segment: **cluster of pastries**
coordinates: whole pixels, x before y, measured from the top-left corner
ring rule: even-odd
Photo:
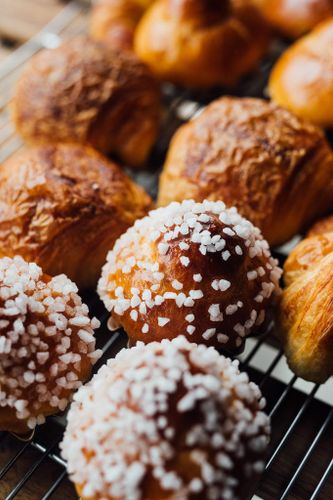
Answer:
[[[224,354],[237,355],[250,335],[260,335],[274,318],[291,369],[300,377],[322,383],[333,374],[333,314],[331,301],[333,277],[333,216],[314,223],[333,212],[333,152],[320,126],[333,126],[333,80],[332,51],[333,31],[333,2],[327,0],[98,0],[91,11],[90,36],[79,36],[53,49],[41,50],[27,66],[19,80],[11,105],[14,127],[29,146],[3,163],[0,169],[0,429],[23,434],[44,422],[46,416],[63,411],[73,397],[61,451],[82,500],[199,499],[246,500],[263,470],[270,432],[269,420],[263,411],[265,402],[258,387]],[[267,86],[272,100],[222,96],[174,133],[161,174],[157,204],[121,167],[146,168],[163,122],[160,85],[163,80],[192,90],[224,85],[230,88],[256,68],[269,47],[273,30],[298,40],[277,61]],[[77,292],[95,287],[109,314],[109,329],[124,328],[131,348],[123,350],[82,387],[102,353],[95,346],[94,330],[100,328]],[[284,290],[279,289],[282,272],[270,250],[309,230],[305,239],[294,248],[284,264]]]

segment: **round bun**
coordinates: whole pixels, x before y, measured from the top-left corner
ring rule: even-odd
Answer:
[[[13,259],[7,258],[0,259],[0,385],[1,389],[0,406],[0,431],[10,431],[23,434],[45,421],[45,416],[54,414],[65,409],[73,393],[90,374],[92,366],[99,357],[101,352],[95,350],[95,342],[92,330],[100,325],[96,319],[89,319],[87,306],[83,304],[77,293],[77,286],[62,274],[52,278],[44,274],[40,267],[35,264],[26,262],[20,256]]]
[[[302,121],[287,111],[270,102],[259,99],[224,97],[211,103],[198,117],[179,128],[172,141],[161,177],[158,204],[162,205],[191,198],[201,202],[205,199],[222,200],[229,206],[236,206],[240,214],[260,228],[264,236],[271,245],[277,245],[285,242],[308,226],[316,218],[333,209],[333,155],[322,131],[311,125]]]
[[[281,336],[286,352],[287,359],[291,368],[297,375],[314,382],[323,383],[333,374],[333,305],[332,301],[333,289],[333,220],[330,218],[315,225],[307,237],[291,252],[284,266],[284,279],[287,286],[283,292],[280,308],[279,321]]]
[[[238,372],[238,362],[220,356],[214,349],[189,343],[183,336],[171,341],[155,342],[147,346],[140,343],[131,349],[123,350],[103,367],[88,385],[80,389],[68,414],[68,425],[62,445],[62,455],[67,460],[69,473],[82,499],[174,499],[204,499],[231,498],[235,500],[247,499],[264,467],[264,459],[269,439],[269,419],[262,410],[265,404],[258,387],[248,379],[247,374]]]
[[[56,49],[45,49],[38,53],[27,66],[18,83],[12,106],[14,123],[18,132],[28,143],[71,142],[88,144],[105,153],[113,153],[131,166],[140,166],[146,159],[157,136],[160,110],[160,96],[157,83],[148,70],[134,55],[115,51],[85,37],[79,37],[66,42]]]
[[[102,41],[111,47],[123,50],[132,50],[135,30],[138,23],[145,11],[155,0],[97,0],[94,4],[91,11],[89,28],[91,37],[97,40]]]
[[[313,236],[319,234],[328,233],[333,232],[333,215],[326,217],[325,218],[318,221],[311,227],[307,234],[307,236]]]
[[[267,21],[282,34],[290,38],[296,38],[308,32],[320,22],[333,16],[333,0],[253,0],[256,5]]]
[[[291,110],[297,115],[323,127],[333,127],[333,18],[319,25],[313,32],[298,41],[285,51],[275,65],[271,74],[269,84],[269,93],[273,100],[284,107]]]
[[[236,2],[236,6],[227,0],[156,0],[141,18],[134,36],[134,49],[139,58],[145,62],[160,79],[170,81],[178,85],[201,88],[205,88],[217,85],[235,85],[242,76],[256,68],[260,59],[268,48],[269,38],[267,27],[255,7],[243,0]]]
[[[151,200],[140,187],[134,184],[115,164],[110,162],[92,149],[78,145],[46,145],[34,147],[12,157],[1,166],[0,173],[0,256],[13,256],[17,254],[40,265],[46,273],[53,275],[65,273],[82,288],[95,286],[107,253],[119,236],[139,218],[145,215],[151,206]]]
[[[146,343],[165,338],[173,339],[179,331],[184,332],[189,340],[198,343],[204,343],[232,352],[242,347],[249,333],[257,333],[261,330],[267,310],[279,288],[280,271],[270,254],[268,244],[262,237],[259,230],[238,214],[235,208],[226,209],[223,202],[212,202],[196,203],[192,201],[184,201],[153,211],[122,235],[110,252],[99,283],[99,294],[114,321],[125,329],[132,343],[140,339]]]

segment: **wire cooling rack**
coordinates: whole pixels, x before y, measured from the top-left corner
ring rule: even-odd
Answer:
[[[265,500],[286,499],[309,500],[333,500],[333,381],[321,386],[300,380],[288,370],[283,353],[280,349],[272,331],[268,331],[265,336],[258,339],[249,339],[244,353],[240,356],[241,366],[261,388],[267,400],[267,410],[272,420],[272,438],[265,472],[255,496]],[[37,429],[33,439],[25,442],[8,433],[0,433],[0,500],[23,499],[38,500],[57,499],[77,499],[77,495],[67,477],[66,466],[59,453],[59,443],[62,438],[65,421],[63,416],[49,418],[46,424]],[[40,33],[9,55],[0,66],[0,162],[5,159],[23,146],[13,130],[8,113],[8,107],[15,82],[24,64],[41,48],[57,46],[63,38],[75,35],[83,31],[86,23],[86,9],[71,1]],[[158,169],[162,164],[166,149],[171,135],[179,125],[193,116],[208,102],[224,92],[219,91],[196,95],[187,91],[179,92],[171,86],[165,86],[163,94],[165,114],[161,137],[152,156],[152,170],[135,174],[136,179],[154,196],[156,192]],[[105,353],[95,369],[126,345],[126,335],[120,331],[111,334],[106,328],[107,314],[95,293],[87,293],[84,297],[92,313],[100,319],[102,325],[96,335],[98,346]],[[269,70],[285,45],[281,44],[275,46],[256,74],[246,79],[236,90],[235,95],[263,96]],[[276,255],[282,263],[288,250],[282,248]]]

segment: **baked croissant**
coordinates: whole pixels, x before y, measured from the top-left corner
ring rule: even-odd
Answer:
[[[284,278],[287,286],[283,291],[279,314],[279,321],[281,336],[285,349],[288,362],[291,368],[297,375],[314,382],[323,383],[333,374],[333,304],[332,300],[333,292],[333,221],[332,217],[314,226],[307,236],[291,253],[284,266]]]
[[[259,9],[267,21],[281,33],[290,38],[296,38],[308,32],[320,22],[333,16],[333,0],[252,0]]]
[[[101,355],[101,351],[95,351],[94,329],[99,326],[98,320],[89,318],[88,309],[77,294],[77,286],[62,274],[52,278],[43,273],[42,269],[35,264],[27,262],[17,255],[14,259],[6,258],[0,259],[0,386],[1,390],[0,405],[0,431],[4,430],[24,434],[45,421],[45,416],[57,413],[65,409],[72,395],[89,376],[93,365]]]
[[[212,202],[196,203],[190,200],[182,203],[175,203],[151,212],[121,236],[109,254],[99,282],[98,291],[114,322],[124,328],[132,344],[139,340],[147,343],[165,338],[173,339],[181,331],[191,342],[204,343],[232,353],[243,348],[247,335],[260,333],[269,319],[269,314],[279,290],[278,284],[281,273],[276,262],[271,256],[267,242],[263,239],[259,230],[238,214],[235,208],[227,209],[223,202]]]
[[[62,444],[62,455],[68,464],[68,471],[82,500],[134,500],[177,500],[221,499],[244,500],[249,498],[265,465],[264,460],[269,441],[270,430],[269,419],[263,411],[265,402],[258,387],[248,379],[247,374],[239,372],[237,362],[220,356],[214,349],[190,343],[182,336],[170,341],[155,342],[148,345],[139,344],[131,349],[125,349],[103,366],[90,383],[80,389],[68,414],[68,424]]]
[[[13,256],[17,254],[40,265],[47,274],[53,275],[64,273],[72,279],[82,288],[95,286],[107,252],[121,234],[139,218],[146,214],[151,206],[151,198],[138,186],[117,166],[92,149],[78,145],[44,145],[28,149],[7,160],[0,168],[0,256]]]
[[[12,106],[14,123],[18,132],[29,143],[37,143],[72,142],[88,144],[105,153],[113,153],[131,166],[137,167],[144,163],[154,143],[158,133],[160,109],[160,95],[157,82],[146,67],[134,55],[109,49],[102,44],[84,37],[79,37],[64,43],[56,49],[43,49],[29,62],[18,83]]]
[[[245,1],[238,1],[236,6],[227,0],[156,0],[140,19],[134,38],[134,50],[141,60],[147,63],[153,72],[161,79],[185,86],[203,88],[219,85],[235,85],[242,76],[255,68],[268,47],[269,35],[267,27],[255,7]]]
[[[308,35],[302,38],[285,51],[275,65],[271,74],[269,82],[269,93],[274,101],[293,112],[297,115],[323,127],[333,127],[333,18],[320,24]]]
[[[333,155],[323,133],[315,127],[300,120],[292,114],[270,102],[259,99],[224,97],[211,103],[198,117],[179,128],[172,140],[161,177],[158,199],[159,205],[191,198],[200,201],[207,199],[224,201],[227,206],[236,206],[240,213],[258,227],[271,245],[281,244],[309,225],[315,219],[333,209]]]

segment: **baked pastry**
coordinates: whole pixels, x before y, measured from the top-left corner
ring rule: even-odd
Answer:
[[[217,85],[235,85],[243,75],[255,69],[260,59],[268,48],[270,36],[266,25],[256,8],[247,1],[237,1],[235,5],[227,0],[156,0],[141,18],[134,35],[134,49],[139,58],[145,62],[160,79],[170,81],[178,85],[201,88],[205,88]]]
[[[55,275],[63,272],[82,288],[95,287],[107,253],[119,236],[139,218],[145,215],[151,206],[151,199],[142,189],[129,179],[119,167],[90,148],[78,145],[59,145],[38,146],[28,149],[12,157],[1,166],[0,173],[0,257],[7,256],[22,255],[26,260],[36,262],[47,274]]]
[[[260,228],[264,236],[271,245],[278,245],[287,241],[317,218],[333,209],[333,154],[321,130],[300,120],[289,112],[272,103],[260,99],[223,97],[210,104],[198,117],[179,128],[172,141],[161,177],[158,201],[159,205],[191,198],[200,201],[207,199],[224,201],[227,206],[236,206],[240,214]]]
[[[269,93],[273,100],[284,107],[291,110],[297,115],[323,127],[333,127],[333,19],[322,23],[308,35],[302,38],[285,51],[274,66],[269,82]]]
[[[279,317],[281,337],[285,347],[287,359],[291,368],[297,375],[314,382],[323,383],[333,374],[333,307],[332,303],[333,285],[333,218],[315,225],[306,238],[292,251],[284,266],[284,276],[287,286],[283,292]],[[320,233],[320,227],[324,232]]]
[[[101,352],[96,350],[93,330],[100,325],[96,318],[90,320],[87,307],[77,294],[77,286],[63,274],[52,278],[44,273],[36,264],[27,262],[18,256],[13,259],[7,257],[0,259],[0,385],[1,389],[0,406],[0,429],[23,434],[45,421],[45,416],[54,414],[65,409],[73,393],[90,374],[92,366],[100,356]]]
[[[98,287],[99,295],[112,316],[111,328],[114,323],[122,326],[127,333],[132,344],[141,339],[145,343],[166,338],[172,339],[179,331],[184,332],[190,341],[210,345],[232,352],[243,347],[247,335],[260,332],[263,327],[265,315],[279,290],[278,282],[281,274],[276,262],[271,256],[267,242],[263,239],[259,230],[238,214],[235,208],[227,209],[223,202],[203,202],[185,201],[181,204],[175,203],[151,212],[121,236],[108,256]]]
[[[89,28],[91,37],[97,40],[107,43],[110,47],[129,50],[133,50],[133,40],[136,27],[145,11],[155,0],[97,0],[94,4],[91,11]]]
[[[333,16],[333,0],[252,0],[259,9],[267,21],[282,34],[291,38],[296,38],[304,34],[312,29],[320,22]]]
[[[79,37],[66,42],[56,49],[44,49],[37,54],[26,67],[18,83],[12,106],[14,123],[19,134],[29,143],[72,142],[88,144],[105,153],[114,153],[122,160],[132,166],[136,167],[144,163],[157,136],[160,111],[160,95],[157,83],[144,64],[138,61],[134,55],[113,50],[85,37]]]
[[[228,499],[238,500],[248,498],[264,468],[264,460],[270,433],[269,419],[262,410],[265,404],[258,387],[248,379],[247,374],[238,372],[238,362],[220,356],[214,349],[189,343],[183,336],[170,341],[154,342],[147,346],[140,343],[131,349],[124,350],[102,367],[90,383],[79,390],[68,414],[68,424],[62,444],[62,454],[68,465],[68,470],[82,500],[141,499]]]

